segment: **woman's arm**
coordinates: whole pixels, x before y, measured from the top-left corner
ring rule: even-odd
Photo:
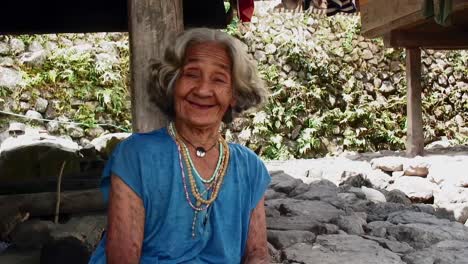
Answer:
[[[112,175],[108,210],[108,225],[106,247],[107,264],[137,264],[140,262],[141,252],[144,234],[144,218],[145,212],[142,200],[138,195],[117,176]]]
[[[244,264],[270,264],[269,260],[270,261],[267,243],[266,224],[265,210],[264,205],[264,197],[259,202],[255,209],[252,211],[247,242],[246,246],[246,250],[244,258]]]

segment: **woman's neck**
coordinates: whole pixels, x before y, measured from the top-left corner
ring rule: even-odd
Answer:
[[[215,126],[197,127],[190,126],[183,121],[179,121],[176,119],[174,123],[175,128],[178,134],[182,136],[182,138],[189,141],[193,144],[205,147],[210,147],[213,143],[217,141],[219,137],[219,130],[220,124],[214,125]]]

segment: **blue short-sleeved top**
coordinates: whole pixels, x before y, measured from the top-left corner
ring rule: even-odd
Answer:
[[[177,146],[173,139],[168,133],[166,127],[149,133],[135,133],[117,146],[110,158],[104,170],[101,186],[105,199],[108,200],[111,174],[117,175],[142,199],[145,209],[145,219],[144,238],[140,263],[144,264],[195,263],[240,263],[244,253],[248,232],[251,213],[263,195],[270,182],[270,177],[266,168],[263,163],[254,152],[243,146],[236,144],[229,144],[230,154],[230,160],[218,198],[213,203],[208,210],[198,213],[195,230],[195,238],[192,237],[192,226],[194,212],[188,203],[185,196]],[[106,263],[105,246],[107,236],[104,236],[91,258],[90,263]],[[203,188],[202,183],[198,180],[197,184]],[[190,183],[186,182],[190,194]]]

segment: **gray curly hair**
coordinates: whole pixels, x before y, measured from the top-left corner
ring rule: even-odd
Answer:
[[[266,101],[268,97],[268,92],[263,81],[259,76],[254,62],[250,60],[240,41],[224,32],[217,30],[205,28],[195,28],[183,32],[167,44],[162,59],[151,63],[151,82],[148,87],[150,99],[164,113],[171,119],[175,118],[174,101],[174,86],[184,64],[186,52],[187,48],[194,44],[209,42],[214,42],[222,44],[226,47],[232,62],[233,95],[236,101],[236,104],[233,109],[227,111],[222,120],[226,123],[231,123],[234,114],[239,114],[248,109],[262,106]]]

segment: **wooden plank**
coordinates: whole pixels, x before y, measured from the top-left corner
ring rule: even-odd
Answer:
[[[445,31],[436,32],[408,31],[394,31],[385,36],[384,39],[385,46],[394,47],[399,47],[410,48],[419,47],[433,49],[442,49],[446,50],[451,49],[468,49],[468,31],[464,31],[456,29],[448,29]]]
[[[424,0],[394,0],[390,1],[386,0],[373,0],[371,1],[366,1],[361,3],[361,14],[362,28],[361,33],[366,37],[372,38],[377,37],[393,29],[406,25],[406,24],[415,22],[423,18],[421,12]]]
[[[162,56],[164,45],[164,41],[167,37],[179,32],[183,29],[183,25],[182,4],[181,0],[170,1],[160,0],[128,0],[129,12],[129,22],[131,57],[131,83],[132,105],[132,116],[133,130],[136,132],[147,132],[165,126],[166,122],[166,118],[157,107],[154,106],[149,102],[147,90],[150,81],[149,70],[150,61]]]
[[[46,0],[37,1],[33,0],[24,0],[22,1],[2,1],[2,5],[0,9],[0,35],[7,34],[34,34],[57,33],[99,32],[126,32],[128,27],[127,22],[127,1],[123,0],[102,0],[96,1],[92,0],[68,1]]]
[[[3,212],[10,212],[14,210],[28,213],[32,216],[49,216],[54,215],[55,211],[56,196],[56,192],[49,192],[45,193],[24,194],[12,195],[0,195],[0,216],[2,216]],[[60,213],[71,214],[75,214],[99,211],[105,210],[107,205],[104,201],[102,193],[99,189],[90,189],[92,190],[72,191],[61,192],[61,198]]]
[[[424,140],[422,118],[421,93],[422,92],[421,81],[421,52],[419,48],[406,49],[406,67],[407,89],[407,128],[406,151],[409,156],[423,155],[424,147]]]
[[[361,17],[362,27],[361,34],[366,37],[371,38],[382,36],[394,30],[399,29],[408,30],[429,22],[433,22],[433,18],[425,18],[423,14],[423,4],[424,0],[395,0],[391,1],[383,0],[361,1]],[[453,0],[453,13],[463,12],[468,9],[468,1],[464,0]],[[462,26],[466,29],[466,23]]]

